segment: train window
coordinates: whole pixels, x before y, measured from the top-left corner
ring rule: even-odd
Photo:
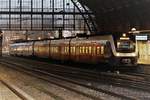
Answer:
[[[92,49],[90,45],[89,50],[89,54],[93,53],[92,52]]]
[[[64,46],[62,51],[64,55],[65,54],[67,53],[67,48],[68,47]]]
[[[63,54],[66,53],[66,47],[62,47],[62,52]]]
[[[41,46],[41,52],[44,52],[44,46]]]
[[[86,47],[86,54],[88,54],[88,47]]]
[[[56,53],[56,47],[54,47],[54,53]]]
[[[68,53],[68,47],[66,47],[66,53]]]
[[[62,51],[62,52],[67,53],[66,47],[62,47],[64,48]]]
[[[42,50],[40,51],[45,52],[45,47],[43,45],[41,48]]]
[[[68,47],[66,47],[66,53],[68,53]]]
[[[54,47],[54,53],[56,53],[56,47]]]
[[[53,47],[53,53],[55,53],[55,47]]]
[[[104,46],[101,46],[101,54],[104,54]]]
[[[85,49],[87,48],[83,47],[82,48],[82,53],[84,54],[85,53]]]
[[[70,51],[72,54],[72,47],[70,47]]]
[[[38,46],[38,50],[40,53],[41,49],[40,46]]]
[[[93,50],[93,54],[96,55],[96,47],[94,45]]]
[[[71,47],[72,55],[73,53],[73,47]]]
[[[66,47],[67,53],[69,53],[69,47],[68,46]]]
[[[37,46],[35,46],[34,51],[37,51]]]
[[[50,47],[50,51],[52,54],[52,47]]]
[[[80,55],[82,52],[82,47],[78,47],[80,48]]]
[[[70,47],[70,51],[72,54],[72,47]]]
[[[52,49],[52,50],[54,54],[55,49],[54,46]]]
[[[56,48],[56,53],[60,52],[59,51],[59,48],[57,46]]]
[[[52,47],[52,53],[54,53],[54,47]]]
[[[46,51],[48,52],[49,51],[49,47],[47,45],[46,47]]]
[[[39,45],[38,47],[38,51],[41,51],[41,49]]]
[[[61,51],[63,55],[64,54],[66,53],[66,47],[62,47]]]
[[[54,53],[56,53],[56,47],[54,47]]]
[[[86,54],[86,47],[84,47],[84,54]]]
[[[81,54],[83,54],[83,47],[81,47]]]
[[[75,45],[73,48],[74,55],[76,51]]]
[[[47,46],[47,49],[46,49],[49,54],[49,46]]]
[[[29,46],[29,50],[31,51],[32,50],[32,46]]]
[[[97,55],[101,54],[100,53],[100,47],[97,47]]]
[[[72,47],[72,52],[74,55],[74,47]]]
[[[83,54],[83,47],[81,47],[81,54]]]
[[[79,48],[80,47],[76,46],[76,55],[77,55],[81,54],[79,52]]]
[[[71,53],[73,53],[73,47],[71,47],[70,50]]]
[[[55,47],[53,47],[53,53],[55,53]]]
[[[74,47],[72,47],[72,53],[74,53]]]
[[[46,51],[46,50],[44,46],[40,47],[43,49],[40,51],[44,52]]]
[[[54,50],[54,47],[51,47],[51,51],[53,54]]]
[[[56,54],[56,47],[54,47],[54,51]]]
[[[67,47],[67,53],[69,53],[69,47]]]

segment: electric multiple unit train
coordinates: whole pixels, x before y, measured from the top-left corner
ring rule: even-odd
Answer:
[[[113,35],[92,36],[86,37],[71,38],[61,39],[41,40],[35,41],[31,41],[20,43],[14,43],[10,45],[10,55],[15,56],[31,56],[43,58],[50,58],[52,59],[66,62],[67,61],[71,61],[79,63],[96,64],[104,63],[108,64],[112,66],[136,66],[137,64],[137,53],[135,47],[135,43],[125,34],[121,37],[118,38],[120,39],[114,39]]]

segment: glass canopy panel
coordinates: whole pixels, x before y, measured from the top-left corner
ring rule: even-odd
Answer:
[[[80,30],[83,28],[87,28],[86,24],[90,22],[91,21],[84,21],[90,19],[86,18],[90,15],[86,12],[85,12],[80,3],[77,3],[78,8],[75,6],[74,5],[71,0],[0,0],[0,28],[3,29],[11,29],[30,30],[35,29],[42,30],[46,29],[47,30],[59,30],[60,28],[66,30]],[[80,9],[81,11],[78,10]]]

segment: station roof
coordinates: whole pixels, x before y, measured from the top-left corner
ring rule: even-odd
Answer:
[[[79,2],[85,5],[90,9],[92,10],[96,17],[96,23],[97,21],[99,31],[112,32],[126,32],[130,30],[130,29],[134,27],[135,28],[138,30],[145,30],[150,29],[150,0],[79,0]]]

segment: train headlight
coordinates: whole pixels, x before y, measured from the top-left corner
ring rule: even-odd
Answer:
[[[136,56],[136,53],[132,53],[131,56]]]
[[[119,52],[118,54],[117,52],[116,56],[120,56]]]
[[[117,46],[121,45],[120,44],[120,42],[117,42]]]

